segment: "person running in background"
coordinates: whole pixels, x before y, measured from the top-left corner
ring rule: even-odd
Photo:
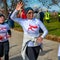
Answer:
[[[19,18],[18,19],[16,15],[23,5],[23,2],[19,2],[16,7],[16,8],[12,14],[11,17],[11,19],[18,23],[22,26],[24,33],[23,42],[22,47],[21,54],[24,60],[26,59],[27,60],[27,59],[32,60],[37,60],[39,53],[40,47],[41,42],[42,43],[44,37],[47,35],[48,31],[42,22],[38,19],[34,18],[34,10],[30,7],[25,8],[25,12],[27,17],[26,19]],[[43,31],[43,32],[41,36],[40,35],[39,30],[39,26]]]
[[[7,19],[9,27],[12,28],[14,28],[14,22],[10,17],[12,13],[11,9],[9,9],[8,14],[8,19]]]
[[[50,12],[49,14],[48,9],[45,13],[45,20],[48,22],[46,23],[50,23]]]
[[[2,14],[0,14],[0,60],[1,60],[1,56],[2,58],[4,54],[4,60],[9,60],[9,42],[8,38],[11,37],[11,32],[10,28],[8,24],[4,22],[5,20],[5,16]]]
[[[43,23],[44,16],[45,16],[43,11],[42,10],[41,8],[41,11],[39,13],[40,18],[39,16],[41,22]],[[42,33],[43,33],[42,29],[40,28],[39,32]]]
[[[20,18],[26,19],[27,18],[25,13],[24,6],[23,4],[23,6],[19,12],[18,11],[17,17]]]
[[[40,18],[41,22],[43,22],[44,16],[45,16],[43,10],[42,12],[42,8],[41,11],[39,13]]]
[[[43,13],[42,8],[39,12],[39,19],[40,19],[42,23],[44,23],[43,18],[44,20],[44,11]],[[43,52],[43,46],[42,48],[43,43],[41,43],[41,50],[40,48],[41,52]],[[39,32],[42,33],[43,33],[42,29],[40,27]]]
[[[26,19],[27,18],[24,10],[21,11],[20,10],[17,17],[20,18]]]
[[[38,10],[37,8],[35,11],[34,9],[34,16],[35,18],[39,19],[39,15]]]

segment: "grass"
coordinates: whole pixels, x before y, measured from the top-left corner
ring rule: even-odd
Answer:
[[[52,21],[49,23],[48,23],[45,21],[44,23],[47,28],[49,32],[49,34],[56,35],[56,36],[60,36],[60,22],[56,20],[57,21]]]
[[[15,25],[14,29],[19,31],[23,31],[21,26],[17,23],[15,22],[14,26]]]

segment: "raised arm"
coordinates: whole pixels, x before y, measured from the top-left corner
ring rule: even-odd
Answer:
[[[22,20],[22,18],[17,18],[16,16],[18,11],[23,7],[23,3],[22,2],[18,2],[20,3],[17,3],[16,9],[14,10],[11,16],[10,16],[13,21],[14,19],[14,21],[19,23],[20,20]]]

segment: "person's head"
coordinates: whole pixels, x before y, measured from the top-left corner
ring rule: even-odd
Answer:
[[[48,12],[48,11],[49,10],[45,11]]]
[[[4,23],[5,19],[5,16],[2,14],[0,14],[0,24]]]
[[[32,19],[34,17],[33,14],[34,16],[34,11],[31,7],[27,7],[26,9],[25,7],[25,12],[28,19]]]
[[[42,8],[41,11],[42,13]]]

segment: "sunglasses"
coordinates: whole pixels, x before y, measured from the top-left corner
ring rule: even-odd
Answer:
[[[34,14],[34,12],[29,12],[26,14]]]

